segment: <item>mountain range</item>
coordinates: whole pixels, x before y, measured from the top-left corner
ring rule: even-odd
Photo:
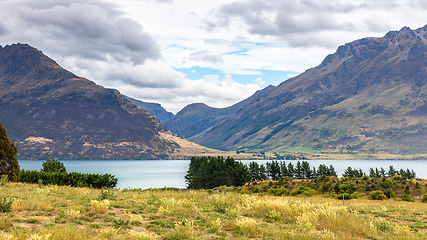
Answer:
[[[225,108],[214,108],[202,103],[194,103],[187,106],[175,115],[163,109],[159,104],[143,102],[121,94],[118,90],[105,88],[65,70],[40,51],[26,44],[14,44],[0,48],[0,122],[6,129],[10,138],[18,147],[18,159],[44,159],[48,157],[62,159],[160,159],[183,158],[194,155],[226,155],[230,154],[221,150],[251,153],[305,154],[312,158],[346,158],[350,156],[371,158],[427,158],[427,26],[414,30],[405,27],[398,31],[391,31],[379,38],[363,38],[338,47],[336,52],[327,56],[321,64],[275,86],[270,86],[258,91],[250,97],[232,106]]]
[[[222,153],[190,142],[165,129],[158,119],[126,99],[118,90],[105,88],[96,84],[89,80],[78,76],[62,68],[54,61],[36,49],[26,44],[13,44],[0,48],[0,122],[6,129],[10,138],[18,147],[17,159],[44,159],[48,158],[69,159],[154,159],[187,158],[192,155],[213,153],[215,155]]]
[[[397,158],[409,155],[413,157],[427,153],[427,90],[426,86],[427,70],[427,26],[415,30],[405,27],[398,31],[390,31],[384,37],[374,38],[365,38],[348,43],[339,47],[336,52],[327,56],[321,64],[283,82],[277,86],[271,86],[259,91],[249,98],[230,107],[219,109],[202,104],[190,104],[164,123],[164,127],[201,145],[223,150],[243,150],[247,152],[267,151],[282,153],[293,153],[297,152],[341,154],[355,153],[374,154],[378,157],[382,154],[394,154]]]

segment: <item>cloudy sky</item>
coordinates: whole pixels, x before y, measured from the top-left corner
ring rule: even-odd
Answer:
[[[19,42],[29,44],[45,53],[63,67],[102,86],[119,89],[123,94],[145,101],[161,103],[164,108],[175,113],[190,103],[203,102],[214,107],[225,107],[247,98],[256,91],[270,85],[277,85],[285,80],[319,64],[327,54],[333,53],[340,45],[365,37],[381,37],[391,30],[398,30],[405,26],[416,29],[427,24],[427,1],[407,0],[386,1],[378,0],[246,0],[240,1],[226,0],[179,0],[103,1],[99,0],[79,1],[57,0],[53,1],[21,0],[0,0],[0,45],[7,45]]]

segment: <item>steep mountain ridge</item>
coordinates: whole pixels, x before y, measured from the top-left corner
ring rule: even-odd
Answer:
[[[182,143],[186,140],[173,137],[172,133],[165,129],[158,119],[124,98],[117,90],[104,88],[84,78],[78,77],[72,73],[62,68],[52,60],[36,49],[26,44],[14,44],[0,48],[0,121],[8,131],[10,139],[18,146],[18,159],[44,159],[48,157],[63,159],[159,159],[170,158],[172,154],[180,151],[180,144],[175,139]],[[206,148],[191,145],[194,151],[206,152]]]
[[[209,128],[190,137],[195,142],[210,147],[229,150],[270,151],[284,152],[303,147],[327,150],[354,150],[365,152],[426,153],[426,108],[427,32],[427,26],[414,30],[405,27],[398,31],[393,31],[380,38],[365,38],[340,46],[334,54],[328,55],[320,65],[284,82],[270,90],[267,95],[255,100],[247,100],[244,108],[229,113]]]
[[[145,110],[152,115],[158,118],[160,121],[162,123],[168,120],[174,116],[174,114],[165,110],[160,104],[156,103],[145,102],[126,96],[125,97],[125,98],[133,103],[137,106]]]

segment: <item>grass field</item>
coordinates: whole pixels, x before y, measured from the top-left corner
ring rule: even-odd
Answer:
[[[106,190],[51,186],[40,186],[36,184],[8,183],[0,187],[0,197],[12,198],[11,211],[0,214],[0,239],[216,239],[389,239],[427,239],[427,204],[419,202],[407,202],[399,200],[376,201],[363,199],[341,200],[319,196],[307,197],[280,197],[265,195],[198,190],[157,189],[147,190]],[[3,200],[0,207],[6,207]]]

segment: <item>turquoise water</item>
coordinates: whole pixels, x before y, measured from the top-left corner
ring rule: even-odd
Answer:
[[[115,175],[118,179],[118,183],[117,187],[121,189],[130,188],[139,188],[143,189],[169,187],[186,188],[186,183],[184,178],[190,162],[189,160],[62,160],[68,172],[97,173],[105,174],[108,173]],[[362,169],[365,173],[369,174],[369,168],[379,168],[383,167],[387,172],[391,164],[396,169],[407,169],[414,170],[419,178],[427,178],[427,161],[419,160],[308,160],[311,167],[317,167],[321,164],[330,165],[332,164],[340,177],[348,166],[358,169]],[[21,168],[27,170],[40,170],[44,160],[18,160]],[[270,160],[255,160],[260,164],[264,164]],[[248,165],[252,160],[244,160],[243,163]],[[286,160],[287,163],[291,162],[295,165],[297,161],[291,160]]]

